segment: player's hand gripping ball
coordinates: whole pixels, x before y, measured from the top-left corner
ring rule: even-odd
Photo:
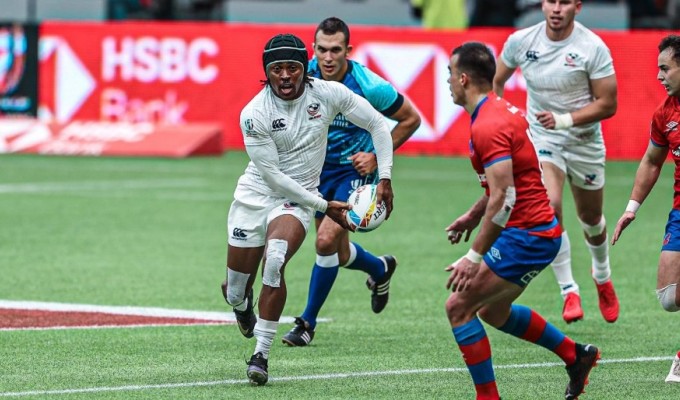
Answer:
[[[377,197],[377,185],[373,184],[369,184],[357,188],[350,196],[347,202],[352,206],[351,210],[347,211],[346,216],[347,222],[358,232],[369,232],[379,227],[385,219],[387,210],[385,202],[376,203]]]

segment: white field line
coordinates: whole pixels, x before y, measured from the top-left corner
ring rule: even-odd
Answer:
[[[197,387],[224,385],[240,385],[247,384],[249,380],[241,379],[231,379],[227,380],[211,381],[141,385],[134,385],[111,387],[97,387],[73,389],[15,392],[0,392],[0,397],[42,396],[81,393],[93,393],[148,390]],[[369,377],[439,373],[460,373],[467,372],[467,368],[432,368],[428,369],[418,369],[398,370],[355,372],[283,377],[273,377],[268,380],[271,382],[288,382]],[[637,357],[623,359],[599,360],[597,364],[634,363],[665,361],[671,361],[675,357]],[[494,369],[521,369],[555,367],[563,368],[563,363],[553,363],[513,364],[495,366]]]
[[[234,312],[198,311],[149,307],[117,306],[109,306],[48,302],[26,301],[0,300],[0,309],[12,309],[63,312],[83,312],[135,316],[166,318],[179,318],[204,320],[206,325],[211,325],[217,323],[228,323],[232,324],[236,322]],[[0,331],[29,330],[72,329],[128,328],[146,326],[164,326],[195,325],[197,324],[155,324],[143,325],[116,325],[90,326],[59,326],[44,328],[0,328]],[[294,323],[294,317],[282,316],[279,323]],[[326,322],[330,320],[321,318],[318,322]]]
[[[0,184],[0,194],[9,193],[42,193],[65,192],[99,190],[142,189],[174,188],[179,187],[203,187],[207,185],[207,181],[202,179],[158,179],[150,180],[123,180],[85,181],[61,182],[12,183]]]

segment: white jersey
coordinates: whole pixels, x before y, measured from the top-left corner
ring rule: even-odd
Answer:
[[[517,31],[510,35],[504,46],[501,56],[502,61],[510,68],[520,67],[527,84],[527,116],[533,133],[543,139],[553,143],[566,145],[587,142],[603,142],[600,121],[561,130],[551,130],[543,128],[536,118],[536,113],[540,111],[549,111],[561,114],[576,111],[594,102],[589,81],[607,77],[615,74],[611,54],[604,42],[594,33],[576,21],[574,29],[567,39],[560,41],[551,41],[546,34],[546,22],[544,21],[531,27]]]
[[[375,144],[381,178],[390,179],[392,163],[392,142],[389,128],[381,114],[374,110],[366,100],[352,92],[341,83],[312,79],[311,88],[307,83],[302,96],[294,100],[284,100],[276,96],[269,85],[258,93],[241,112],[240,123],[246,149],[251,159],[238,184],[265,195],[276,197],[284,197],[319,211],[325,211],[328,203],[319,196],[318,187],[320,173],[324,162],[327,144],[328,128],[338,113],[342,113],[352,122],[368,130],[371,134]]]

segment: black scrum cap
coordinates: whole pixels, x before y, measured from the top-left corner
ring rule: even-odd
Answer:
[[[263,67],[264,65],[265,75],[270,64],[278,62],[298,62],[303,66],[303,70],[306,72],[308,64],[308,53],[303,42],[297,36],[290,34],[278,34],[270,39],[265,46],[263,54]]]

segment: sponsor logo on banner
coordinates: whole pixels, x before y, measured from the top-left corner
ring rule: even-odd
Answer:
[[[47,36],[40,39],[40,52],[39,56],[41,65],[49,65],[53,76],[45,77],[53,83],[53,91],[50,104],[41,103],[38,113],[41,119],[52,120],[61,123],[69,121],[97,87],[95,79],[66,41],[59,37],[53,36]]]
[[[447,82],[449,75],[449,54],[438,45],[428,44],[377,43],[367,42],[357,47],[353,55],[353,59],[375,70],[394,85],[400,93],[408,96],[414,106],[421,115],[421,126],[409,140],[430,142],[439,140],[464,110],[452,102]],[[419,90],[409,91],[417,86]],[[420,105],[429,105],[421,108]]]
[[[77,119],[135,123],[158,123],[176,125],[189,122],[214,120],[218,118],[210,107],[203,111],[200,103],[214,102],[219,92],[213,92],[206,96],[205,88],[214,83],[219,75],[219,68],[216,59],[219,53],[219,46],[216,40],[208,37],[178,37],[167,34],[173,31],[152,35],[147,34],[140,26],[133,30],[136,34],[127,33],[122,27],[102,25],[94,27],[91,35],[74,35],[69,31],[45,36],[41,40],[41,62],[44,66],[45,80],[54,82],[53,87],[43,87],[49,93],[42,98],[40,113],[42,119],[63,123]]]
[[[451,127],[464,112],[463,108],[453,103],[447,81],[449,77],[449,53],[437,44],[413,44],[374,42],[367,42],[357,46],[352,58],[367,66],[380,74],[394,85],[400,93],[408,96],[411,102],[421,115],[421,126],[409,140],[413,141],[434,142],[441,140]],[[519,71],[507,82],[506,87],[512,90],[519,88],[525,90],[527,89]],[[494,45],[489,46],[495,54],[495,49]]]

